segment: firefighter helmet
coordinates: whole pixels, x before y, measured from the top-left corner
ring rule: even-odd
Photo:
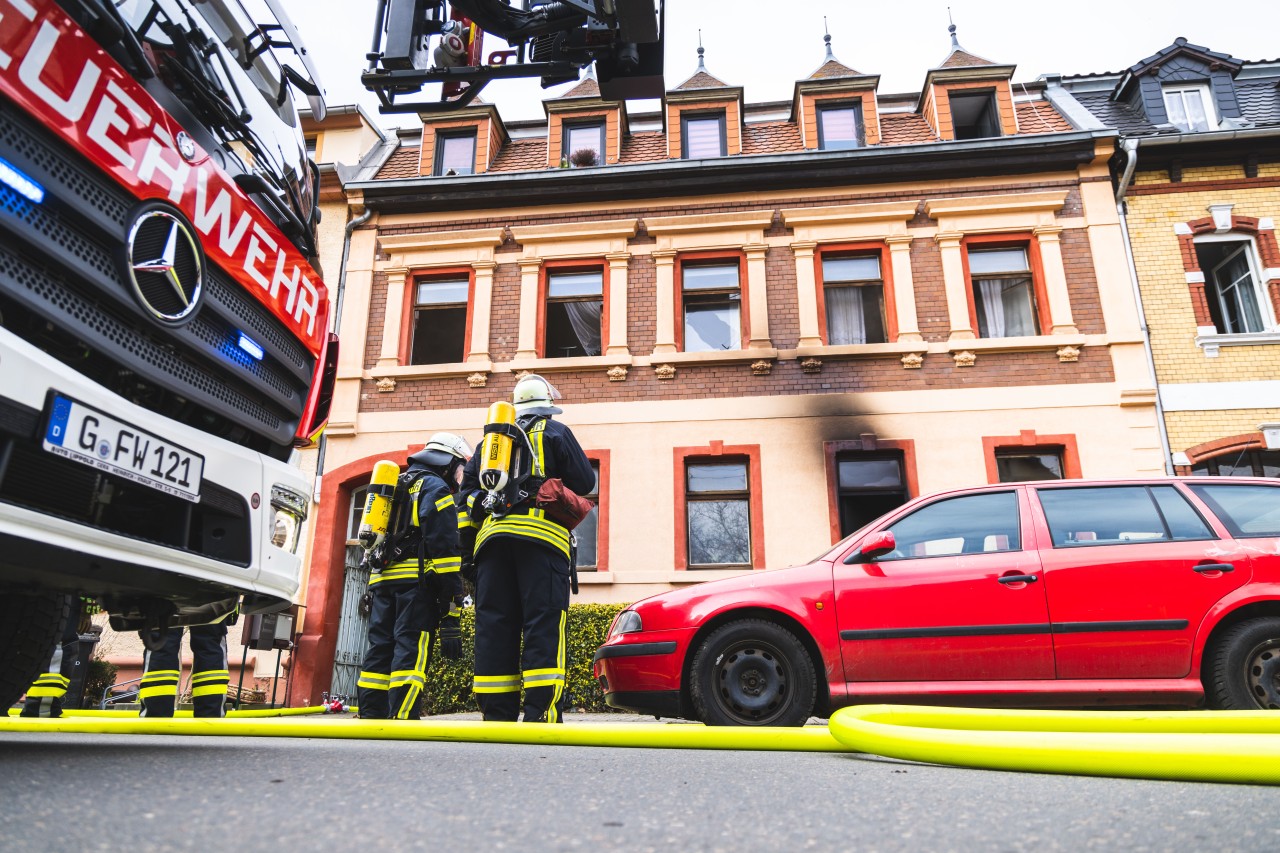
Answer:
[[[517,416],[528,415],[553,415],[562,413],[562,409],[554,405],[552,401],[560,399],[561,395],[549,382],[539,375],[532,374],[523,378],[517,383],[513,392],[513,402]]]

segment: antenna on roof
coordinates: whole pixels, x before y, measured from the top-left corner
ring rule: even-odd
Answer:
[[[705,51],[702,45],[701,30],[699,27],[698,34],[698,49],[697,47],[698,62],[697,71],[706,71],[704,63],[704,55]]]
[[[831,61],[835,59],[831,44],[831,36],[829,30],[827,17],[824,15],[824,41],[826,50],[825,61]]]

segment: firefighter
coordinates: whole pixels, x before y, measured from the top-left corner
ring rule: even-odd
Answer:
[[[409,465],[400,482],[408,485],[400,506],[393,505],[386,540],[371,556],[369,646],[358,682],[359,717],[374,719],[417,719],[435,632],[439,629],[442,654],[451,659],[461,656],[460,610],[462,601],[461,558],[459,543],[460,513],[455,499],[464,466],[471,457],[471,449],[464,439],[449,433],[434,433],[423,450],[409,457]]]
[[[485,720],[516,721],[522,709],[525,722],[561,722],[560,707],[564,691],[566,660],[565,626],[570,594],[571,550],[569,529],[546,517],[545,511],[533,506],[532,497],[500,516],[485,516],[476,537],[476,617],[474,693]],[[568,489],[583,497],[594,488],[594,471],[570,428],[550,418],[563,411],[552,403],[561,396],[544,378],[531,374],[517,383],[512,396],[518,425],[528,437],[533,454],[533,470],[541,472],[541,479],[559,478]],[[469,494],[480,491],[478,454],[466,468],[462,489]],[[534,480],[525,491],[536,495],[538,483]],[[524,690],[523,709],[520,700],[521,686]]]
[[[227,621],[234,621],[234,612],[224,620],[211,624],[192,625],[187,629],[193,661],[190,683],[194,717],[225,717],[225,704],[229,677],[227,647]],[[181,672],[179,658],[183,627],[168,629],[162,649],[146,652],[139,696],[142,706],[141,717],[170,718],[174,715]]]
[[[47,671],[39,675],[28,690],[21,713],[22,717],[47,717],[56,718],[62,716],[63,704],[78,657],[82,602],[76,598],[66,620],[62,637],[53,650]]]

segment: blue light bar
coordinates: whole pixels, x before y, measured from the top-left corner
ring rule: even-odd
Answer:
[[[0,181],[27,199],[36,204],[42,203],[45,196],[45,190],[37,183],[4,159],[0,157]]]
[[[264,356],[264,350],[258,343],[247,336],[243,333],[240,333],[238,342],[239,348],[255,359],[261,361]]]

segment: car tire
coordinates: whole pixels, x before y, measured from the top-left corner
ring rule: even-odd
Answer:
[[[812,713],[815,703],[816,677],[813,663],[802,643],[788,630],[774,623],[759,619],[745,619],[721,625],[698,646],[692,663],[690,679],[691,698],[699,719],[708,725],[801,726]]]
[[[49,593],[22,595],[6,593],[0,596],[0,709],[7,709],[30,687],[36,676],[48,667],[53,649],[61,635],[65,620],[70,618],[72,596],[60,593]]]
[[[1205,688],[1207,702],[1211,708],[1227,710],[1280,710],[1280,618],[1267,617],[1247,620],[1231,627],[1214,643],[1209,654]]]

